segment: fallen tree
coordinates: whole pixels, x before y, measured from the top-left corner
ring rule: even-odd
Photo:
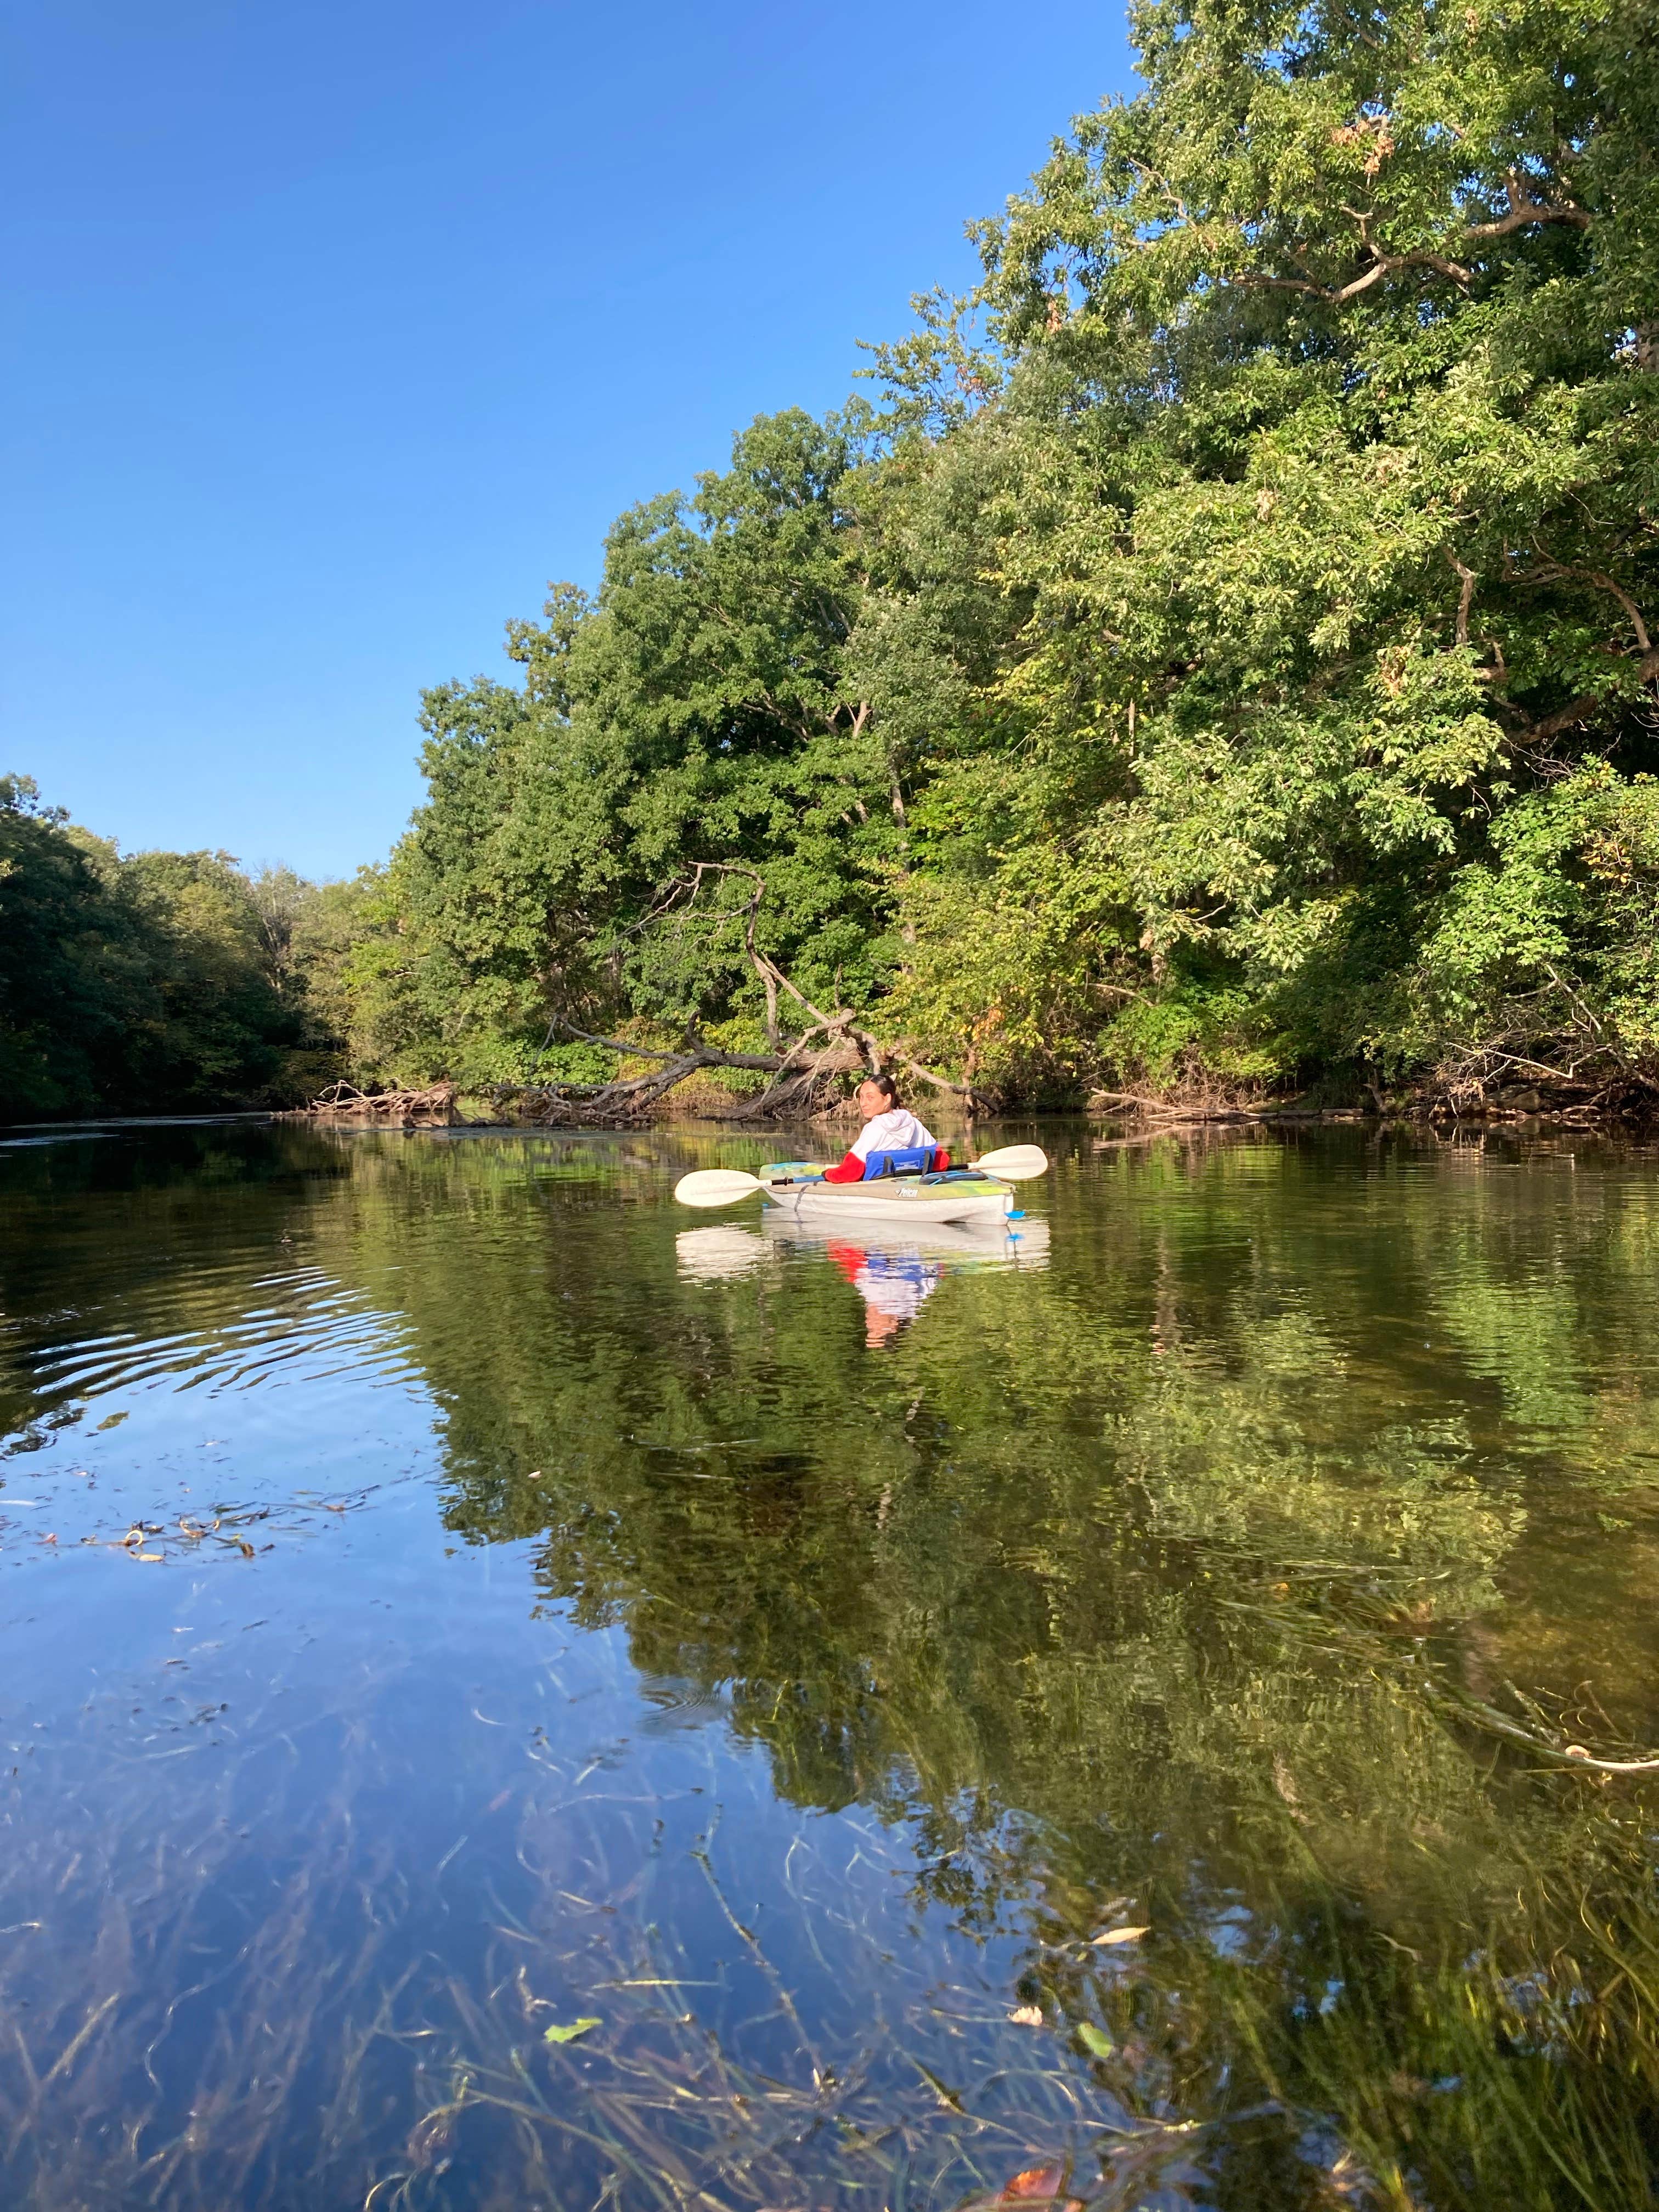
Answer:
[[[653,1064],[604,1082],[501,1083],[484,1089],[495,1120],[507,1126],[623,1127],[647,1123],[675,1088],[705,1071],[727,1069],[768,1075],[772,1080],[750,1100],[734,1100],[730,1119],[760,1121],[812,1117],[836,1110],[842,1102],[840,1079],[856,1072],[906,1077],[957,1099],[969,1117],[983,1104],[968,1082],[958,1081],[914,1059],[902,1041],[884,1042],[857,1010],[818,1006],[759,945],[757,924],[767,887],[759,872],[735,863],[699,862],[671,886],[633,934],[652,927],[684,932],[707,884],[725,882],[748,885],[739,903],[702,909],[711,931],[736,931],[746,963],[763,994],[767,1051],[736,1051],[710,1042],[696,1018],[687,1021],[681,1042],[665,1047],[591,1030],[560,1012],[550,1016],[544,1044],[550,1048],[558,1036],[614,1053],[621,1061]],[[306,1110],[393,1120],[443,1119],[471,1126],[455,1109],[456,1085],[451,1081],[422,1091],[366,1092],[337,1083]],[[786,1038],[781,1013],[787,1000],[805,1016],[805,1026]]]
[[[886,1047],[848,1009],[825,1015],[803,999],[802,1005],[817,1018],[778,1052],[741,1054],[714,1045],[693,1027],[678,1048],[659,1048],[587,1030],[562,1018],[556,1018],[549,1033],[612,1051],[623,1060],[647,1060],[657,1064],[644,1072],[619,1076],[609,1083],[491,1086],[491,1103],[517,1121],[547,1126],[634,1126],[645,1123],[674,1088],[706,1070],[727,1068],[769,1074],[772,1081],[753,1098],[734,1101],[729,1119],[757,1121],[811,1118],[836,1110],[841,1102],[837,1079],[854,1073],[904,1073],[959,1098],[970,1115],[976,1103],[970,1088],[920,1064],[898,1048]],[[793,993],[795,987],[778,970],[780,986]]]
[[[730,1118],[744,1121],[799,1119],[833,1111],[841,1102],[840,1079],[854,1072],[902,1074],[959,1099],[971,1116],[976,1103],[971,1087],[914,1060],[901,1042],[884,1042],[860,1012],[843,1006],[827,1011],[814,1002],[758,944],[758,920],[767,888],[761,872],[739,863],[700,861],[672,884],[631,935],[654,930],[678,944],[692,927],[735,937],[763,1000],[767,1051],[739,1052],[710,1042],[696,1018],[687,1022],[681,1043],[664,1048],[589,1030],[561,1012],[550,1017],[546,1042],[558,1036],[614,1052],[623,1062],[646,1060],[654,1065],[601,1084],[560,1083],[493,1088],[491,1103],[519,1121],[547,1126],[634,1126],[647,1121],[676,1087],[707,1070],[732,1069],[772,1078],[759,1095],[734,1103]],[[710,886],[746,887],[736,904],[698,903]],[[787,1001],[805,1017],[805,1026],[786,1039],[781,1013]]]
[[[420,1088],[363,1090],[343,1079],[330,1086],[300,1111],[306,1115],[359,1120],[392,1127],[453,1126],[464,1121],[457,1106],[457,1085],[447,1081]]]
[[[623,1060],[649,1060],[654,1066],[601,1085],[568,1083],[492,1086],[487,1094],[494,1108],[516,1121],[548,1126],[630,1126],[645,1122],[673,1089],[707,1069],[731,1068],[769,1074],[774,1079],[756,1099],[734,1102],[734,1119],[765,1119],[823,1111],[834,1078],[866,1066],[856,1049],[829,1048],[810,1054],[738,1054],[714,1045],[692,1030],[678,1048],[659,1048],[592,1032],[560,1018],[549,1031],[612,1051]]]

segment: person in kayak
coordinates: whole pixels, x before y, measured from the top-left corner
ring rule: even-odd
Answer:
[[[865,1124],[858,1137],[838,1164],[825,1170],[823,1180],[832,1183],[853,1183],[865,1179],[867,1163],[872,1155],[933,1148],[934,1170],[948,1169],[951,1158],[918,1118],[901,1103],[894,1080],[885,1073],[869,1076],[859,1086],[854,1098]]]

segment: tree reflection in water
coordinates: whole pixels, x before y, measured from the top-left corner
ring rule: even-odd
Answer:
[[[1102,2205],[1637,2203],[1649,2186],[1656,2070],[1648,1993],[1659,1978],[1645,1785],[1578,1776],[1490,1732],[1493,1711],[1552,1747],[1659,1741],[1653,1601],[1659,1202],[1646,1157],[1595,1145],[1428,1146],[1407,1139],[1180,1141],[1101,1153],[1081,1127],[1065,1142],[1024,1249],[842,1249],[753,1217],[690,1228],[666,1200],[677,1173],[741,1153],[742,1139],[404,1139],[204,1131],[4,1154],[9,1431],[0,1524],[21,1603],[5,1635],[17,1744],[0,1970],[20,2039],[0,2069],[15,2201],[454,2203],[618,2197],[733,2204],[994,2197],[1023,2170]],[[544,2028],[589,2015],[605,2025],[563,2049]]]

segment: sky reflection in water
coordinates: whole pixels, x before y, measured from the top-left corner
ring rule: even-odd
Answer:
[[[763,1148],[732,1137],[453,1139],[191,1127],[0,1152],[5,1856],[0,1865],[0,2154],[9,2203],[44,2206],[953,2205],[1006,2189],[1110,2206],[1250,2205],[1577,2201],[1523,2141],[1528,2109],[1595,2137],[1601,2189],[1631,2186],[1654,2115],[1645,2057],[1580,2049],[1598,1966],[1561,1948],[1587,1896],[1627,1950],[1648,1940],[1643,1802],[1511,1756],[1470,1717],[1482,1704],[1610,1746],[1659,1740],[1654,1613],[1659,1207],[1650,1158],[1597,1146],[1194,1140],[1105,1148],[1083,1127],[1041,1133],[1057,1161],[1021,1235],[818,1236],[747,1209],[692,1224],[668,1194],[688,1165],[757,1164]]]

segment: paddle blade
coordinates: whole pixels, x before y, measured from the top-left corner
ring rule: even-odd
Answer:
[[[726,1205],[758,1191],[763,1187],[757,1177],[737,1170],[715,1169],[692,1172],[683,1177],[675,1187],[674,1196],[679,1202],[696,1207],[714,1207]]]
[[[972,1164],[977,1168],[1004,1180],[1015,1182],[1038,1177],[1048,1170],[1049,1161],[1041,1147],[1034,1145],[1017,1145],[988,1153]]]

